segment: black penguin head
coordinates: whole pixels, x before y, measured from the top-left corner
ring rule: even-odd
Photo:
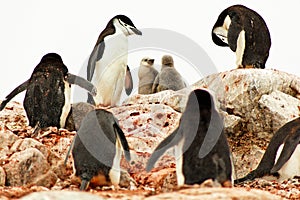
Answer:
[[[140,64],[144,66],[152,66],[154,62],[154,59],[148,57],[144,57],[141,61],[141,63]]]
[[[44,62],[52,60],[53,61],[63,62],[61,56],[59,54],[55,53],[49,53],[45,55],[44,55],[41,60],[41,62]]]
[[[165,66],[174,67],[174,62],[172,56],[168,55],[164,55],[162,58],[162,65]]]
[[[142,32],[136,28],[132,21],[127,16],[123,15],[117,15],[111,19],[111,21],[115,27],[116,28],[120,28],[122,31],[126,36],[134,34],[138,35],[142,35]]]
[[[230,27],[232,14],[230,13],[229,12],[228,8],[221,12],[221,13],[218,17],[218,18],[212,30],[212,39],[215,44],[219,46],[228,46],[227,35],[229,27]]]

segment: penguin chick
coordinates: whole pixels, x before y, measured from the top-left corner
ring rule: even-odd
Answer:
[[[148,172],[152,169],[155,163],[166,150],[174,146],[175,146],[176,172],[178,186],[185,184],[199,184],[208,179],[212,179],[217,181],[223,185],[231,184],[232,165],[231,164],[230,152],[226,137],[223,130],[223,121],[215,106],[213,95],[208,90],[202,89],[197,89],[190,93],[186,107],[180,120],[178,128],[174,131],[157,146],[148,161],[146,169]]]
[[[182,89],[186,87],[186,85],[178,71],[176,70],[174,66],[174,62],[172,56],[168,55],[164,55],[162,58],[162,65],[160,73],[157,75],[154,81],[152,89],[152,93],[161,92],[159,91],[168,90],[172,90],[176,91]]]
[[[127,36],[135,34],[138,35],[142,35],[142,32],[138,30],[127,16],[121,15],[117,15],[110,20],[105,28],[99,36],[95,46],[89,58],[87,69],[87,80],[91,81],[97,88],[97,95],[93,98],[90,94],[88,97],[88,102],[92,104],[107,106],[116,106],[120,100],[122,89],[123,91],[124,83],[127,95],[131,94],[133,83],[131,73],[127,65],[128,43]]]
[[[267,26],[263,18],[256,12],[242,5],[234,5],[222,11],[213,27],[212,32],[212,39],[215,44],[219,46],[229,46],[232,51],[236,53],[236,65],[240,68],[265,68],[265,64],[268,58],[271,45],[271,39],[269,31]]]
[[[259,178],[270,175],[277,177],[279,181],[294,177],[300,175],[300,148],[299,144],[300,140],[300,118],[296,118],[282,126],[274,135],[271,140],[257,168],[246,175],[245,177],[235,180],[235,184],[249,180],[254,180],[255,178]]]
[[[55,126],[59,128],[65,126],[65,122],[71,106],[70,103],[70,91],[71,93],[70,85],[75,84],[88,90],[92,95],[96,95],[96,88],[91,83],[84,79],[68,72],[68,68],[64,64],[60,56],[55,53],[50,53],[43,56],[39,64],[35,68],[29,80],[26,81],[13,90],[0,105],[0,110],[2,110],[11,99],[19,93],[26,90],[26,92],[23,104],[25,110],[29,121],[29,125],[33,127],[44,128],[51,126]]]
[[[74,146],[72,150],[72,154],[74,161],[74,165],[75,175],[81,179],[81,183],[80,190],[86,190],[90,183],[94,185],[108,185],[113,184],[114,186],[118,186],[120,179],[120,162],[122,151],[122,147],[126,158],[129,162],[130,158],[129,146],[123,132],[120,128],[117,121],[111,112],[101,109],[90,111],[83,120],[77,134],[74,139]]]
[[[141,94],[152,94],[152,88],[154,80],[156,77],[158,73],[158,71],[153,67],[154,61],[155,60],[147,57],[146,57],[141,60],[139,69],[138,73],[139,81],[138,93]]]

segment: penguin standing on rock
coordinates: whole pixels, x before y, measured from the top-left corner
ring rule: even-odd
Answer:
[[[141,60],[140,65],[138,72],[139,82],[138,93],[141,94],[152,94],[152,87],[155,79],[158,73],[158,71],[153,67],[154,61],[155,60],[147,57],[146,57]]]
[[[157,75],[154,81],[152,89],[152,93],[161,92],[159,91],[167,90],[171,90],[176,91],[182,89],[186,87],[186,84],[183,79],[179,72],[175,69],[173,57],[169,55],[164,55],[162,58],[162,65],[160,73]]]
[[[55,53],[49,53],[42,57],[41,61],[35,68],[29,80],[26,81],[13,90],[0,105],[0,110],[2,110],[11,99],[19,93],[26,90],[26,92],[23,104],[31,127],[36,127],[38,131],[41,128],[45,128],[51,126],[55,126],[59,128],[64,126],[71,107],[70,100],[71,91],[70,86],[71,84],[75,84],[88,90],[92,95],[96,95],[96,88],[91,83],[84,79],[68,72],[68,68],[64,64],[60,56]]]
[[[283,180],[297,176],[300,176],[300,118],[296,118],[283,126],[275,133],[270,142],[257,168],[249,173],[245,177],[235,180],[235,183],[239,183],[245,181],[270,175],[277,177],[279,181]]]
[[[74,139],[74,145],[72,150],[72,154],[74,161],[75,176],[79,177],[81,180],[80,190],[86,190],[90,183],[95,186],[111,185],[118,186],[120,181],[120,161],[122,152],[122,148],[126,158],[129,162],[130,158],[129,146],[123,132],[120,128],[117,121],[113,115],[113,114],[103,109],[98,109],[88,113],[82,122],[77,134]]]
[[[236,63],[239,68],[265,68],[265,64],[268,58],[271,45],[271,39],[269,31],[267,26],[263,18],[256,12],[242,5],[234,5],[222,11],[213,27],[212,32],[212,39],[215,44],[219,46],[229,46],[232,51],[236,53]]]
[[[190,93],[185,110],[182,115],[177,129],[173,132],[158,145],[152,154],[148,161],[146,169],[148,172],[152,169],[155,163],[166,150],[174,146],[175,146],[176,171],[178,187],[186,184],[199,184],[208,179],[212,179],[219,182],[224,186],[231,186],[231,181],[232,169],[229,146],[223,130],[223,121],[215,106],[213,95],[208,90],[202,89],[197,89]]]
[[[90,94],[88,97],[88,102],[93,104],[105,106],[115,106],[119,102],[124,85],[124,83],[126,92],[128,95],[132,92],[133,83],[129,67],[127,65],[128,43],[127,36],[134,34],[138,35],[142,35],[142,32],[138,30],[127,16],[121,15],[117,15],[110,20],[105,29],[101,33],[89,58],[87,69],[87,80],[91,81],[97,88],[97,95],[93,98]]]

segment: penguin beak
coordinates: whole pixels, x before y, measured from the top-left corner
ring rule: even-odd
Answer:
[[[149,59],[148,62],[148,64],[152,65],[154,63],[154,59]]]
[[[142,32],[136,28],[134,27],[130,27],[131,30],[137,35],[142,35]]]

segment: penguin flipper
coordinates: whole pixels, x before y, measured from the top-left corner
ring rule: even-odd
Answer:
[[[182,134],[178,127],[176,130],[167,137],[157,146],[152,154],[149,159],[147,163],[146,170],[148,173],[154,166],[154,165],[156,162],[166,151],[167,150],[173,146],[179,143],[179,142],[182,138]]]
[[[0,111],[2,111],[8,102],[18,94],[22,92],[27,89],[28,83],[29,85],[29,80],[28,80],[24,82],[18,86],[8,95],[7,95],[5,100],[3,100],[0,106]]]
[[[97,42],[97,43],[92,52],[89,58],[87,69],[87,80],[90,81],[92,80],[94,74],[96,62],[100,60],[102,57],[104,52],[105,44],[104,42]]]
[[[129,66],[127,65],[126,71],[125,82],[125,90],[127,95],[131,95],[129,94],[132,92],[133,86],[133,82],[132,77]]]
[[[129,146],[123,131],[122,130],[118,125],[119,124],[115,123],[113,124],[114,130],[115,130],[117,135],[118,135],[124,151],[125,157],[127,161],[130,161],[131,158],[130,153]]]
[[[299,144],[300,138],[299,128],[295,131],[293,132],[288,135],[284,144],[284,146],[280,155],[276,163],[271,170],[271,173],[275,173],[279,170],[280,170],[283,165],[289,160],[297,146]]]
[[[77,85],[87,90],[91,95],[96,96],[97,92],[97,89],[96,88],[92,83],[81,77],[70,73],[68,73],[67,80],[68,83]]]
[[[156,93],[157,92],[157,88],[159,83],[159,76],[158,74],[154,80],[152,87],[152,93]]]
[[[73,139],[69,147],[68,152],[67,151],[65,158],[64,163],[65,167],[68,160],[69,154],[70,156],[71,151],[73,148],[77,134],[76,134]]]

